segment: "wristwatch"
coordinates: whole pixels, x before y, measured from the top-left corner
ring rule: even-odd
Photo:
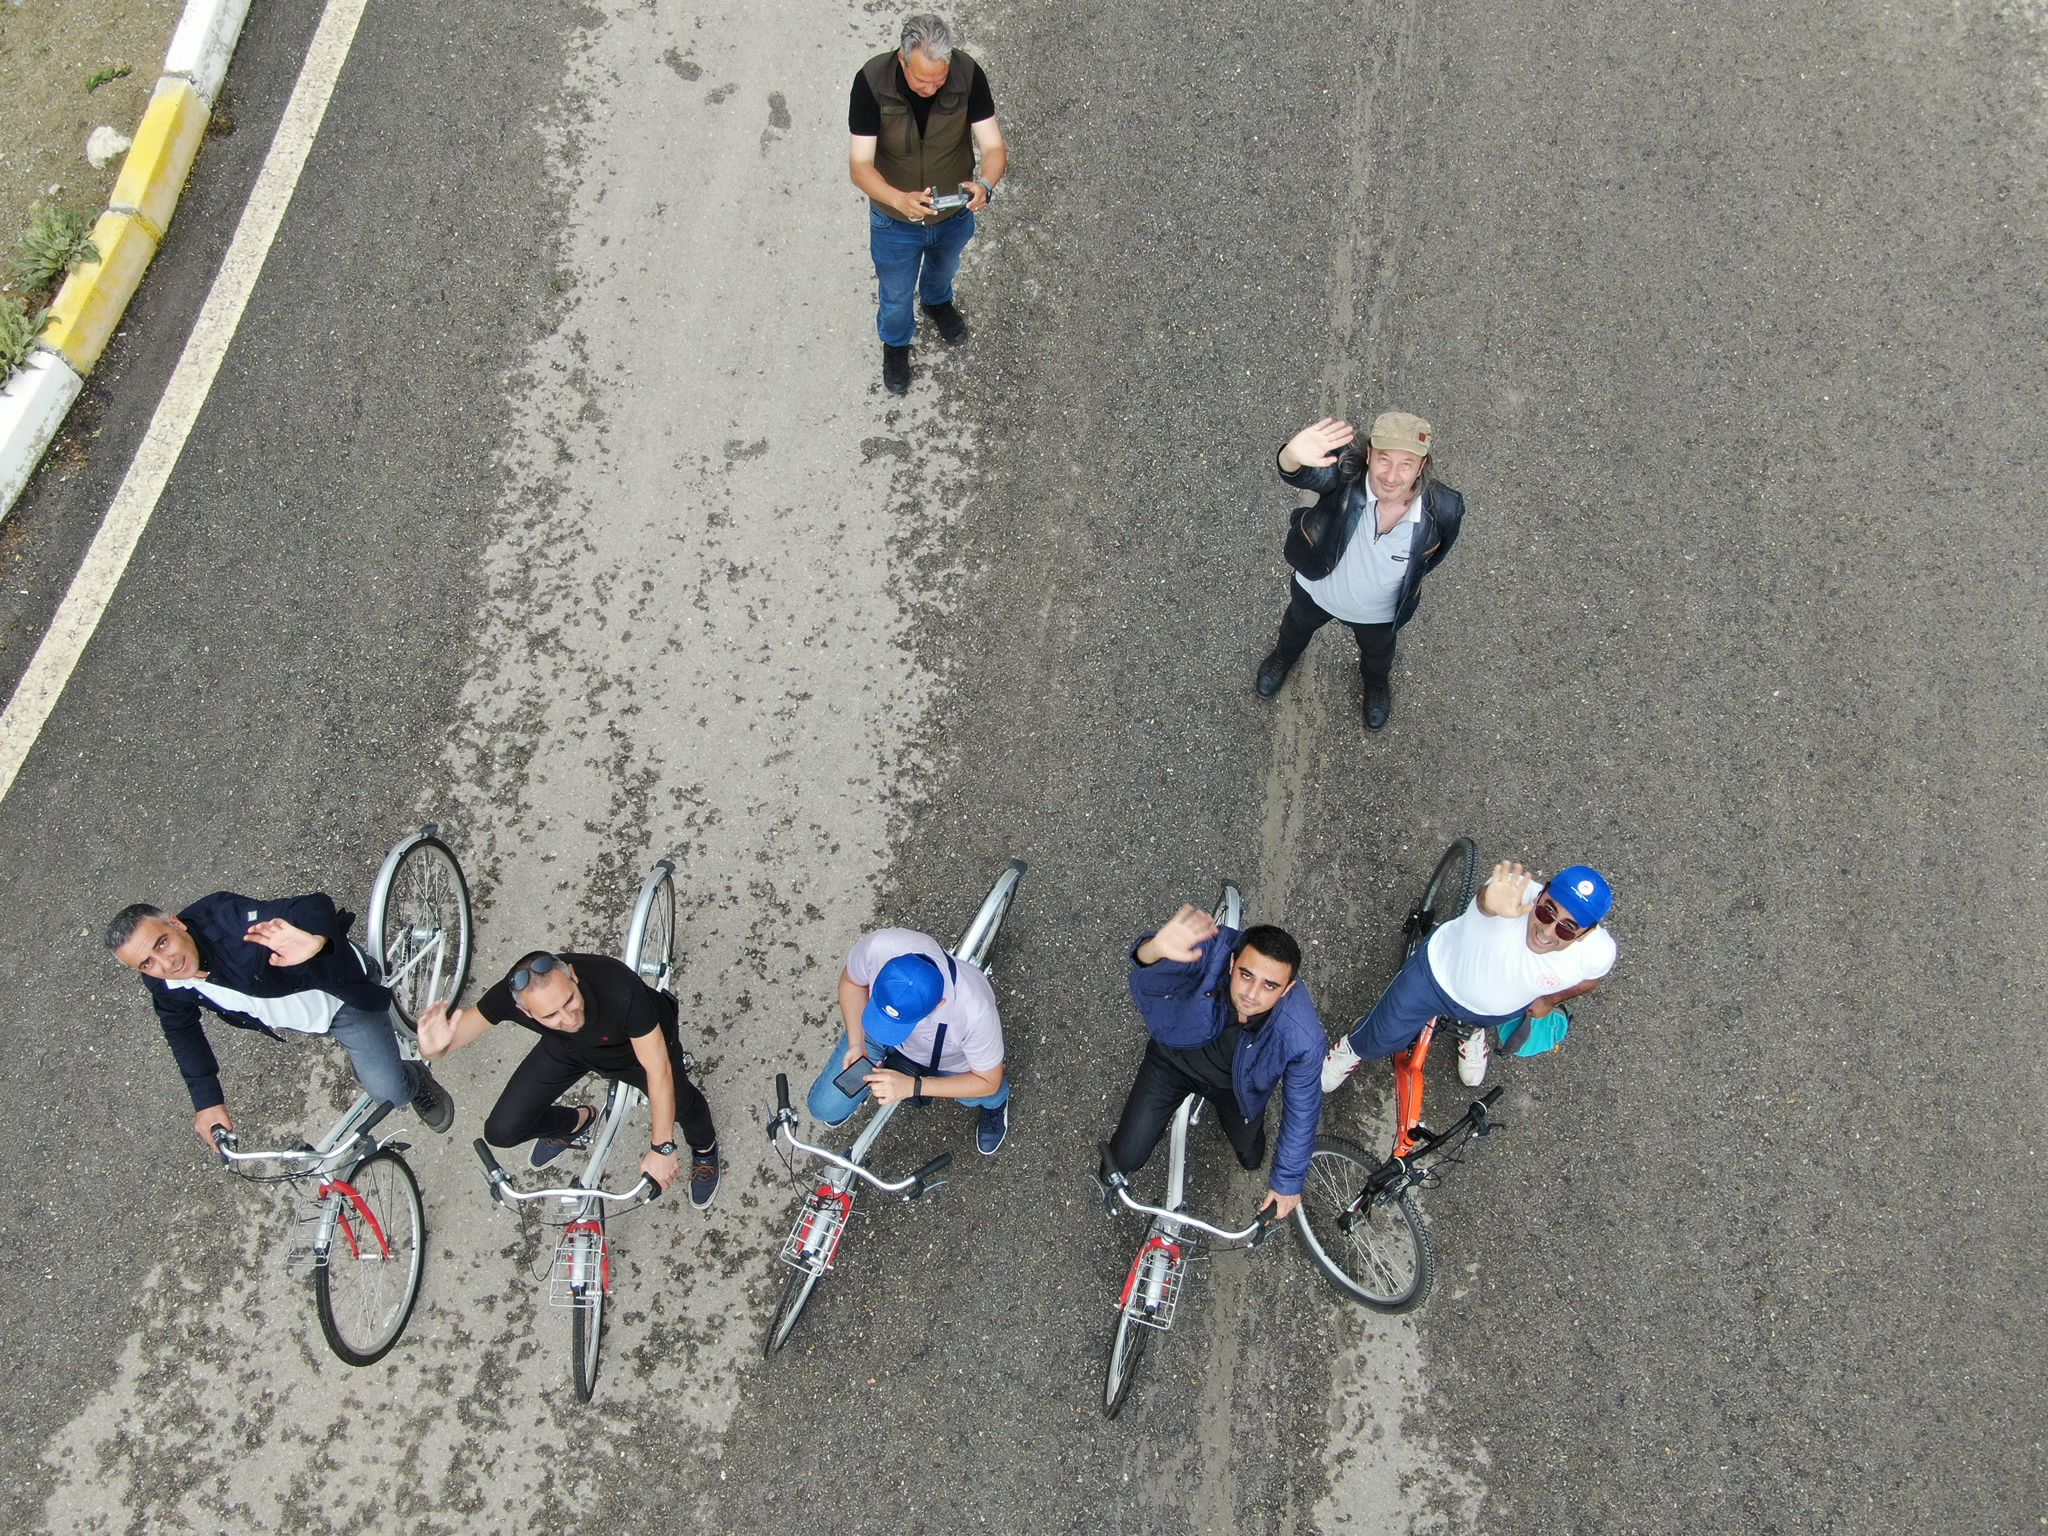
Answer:
[[[651,1150],[656,1154],[664,1156],[672,1156],[676,1154],[677,1144],[673,1139],[659,1143],[653,1144]]]
[[[984,189],[985,201],[992,202],[995,188],[988,180],[976,175],[973,180]]]

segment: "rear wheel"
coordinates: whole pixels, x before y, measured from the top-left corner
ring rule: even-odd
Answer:
[[[416,1302],[425,1259],[423,1208],[416,1179],[397,1152],[382,1148],[330,1186],[329,1198],[340,1203],[329,1250],[314,1272],[315,1303],[324,1336],[336,1355],[351,1366],[366,1366],[382,1358],[400,1338]]]
[[[662,860],[649,872],[637,897],[622,958],[649,987],[664,991],[669,990],[673,961],[675,918],[675,896],[671,862]]]
[[[782,1348],[821,1277],[819,1273],[807,1270],[797,1270],[789,1274],[765,1341],[764,1357],[771,1356]]]
[[[578,1237],[580,1251],[575,1270],[584,1280],[572,1290],[572,1362],[574,1385],[579,1399],[588,1403],[593,1396],[600,1356],[605,1295],[604,1242],[601,1234],[594,1233]]]
[[[955,947],[954,954],[959,959],[987,972],[995,940],[1014,898],[1019,884],[1028,867],[1024,860],[1012,858],[998,877]]]
[[[1404,963],[1428,937],[1435,927],[1460,915],[1471,902],[1476,888],[1477,848],[1471,837],[1459,837],[1451,843],[1439,860],[1426,885],[1420,901],[1404,921],[1402,959]]]
[[[453,852],[429,829],[394,848],[379,873],[369,907],[368,943],[405,1025],[413,1028],[428,1002],[455,999],[466,977],[471,955],[471,908],[466,882]]]
[[[1409,1192],[1372,1198],[1353,1216],[1351,1208],[1381,1162],[1360,1145],[1341,1137],[1319,1135],[1296,1213],[1297,1227],[1311,1257],[1341,1295],[1375,1310],[1392,1313],[1409,1311],[1425,1299],[1433,1279],[1434,1256],[1427,1232]]]

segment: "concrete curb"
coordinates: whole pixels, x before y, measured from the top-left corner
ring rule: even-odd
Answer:
[[[189,0],[166,53],[165,64],[105,211],[95,225],[92,238],[100,259],[72,271],[49,309],[50,319],[31,359],[0,388],[0,520],[11,510],[115,330],[165,234],[211,117],[211,112],[252,0]]]

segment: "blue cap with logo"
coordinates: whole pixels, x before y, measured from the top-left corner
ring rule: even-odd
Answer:
[[[1613,892],[1606,878],[1588,865],[1574,865],[1553,876],[1546,888],[1557,904],[1583,928],[1590,928],[1605,919],[1613,904]]]
[[[901,955],[884,964],[877,974],[862,1019],[862,1029],[871,1043],[889,1048],[901,1045],[918,1025],[934,1012],[944,997],[944,980],[937,965],[922,954]]]

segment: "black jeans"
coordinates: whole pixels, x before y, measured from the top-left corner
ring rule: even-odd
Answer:
[[[514,1071],[485,1122],[484,1137],[493,1147],[508,1148],[543,1136],[565,1138],[575,1132],[575,1110],[555,1102],[586,1074],[586,1066],[557,1052],[549,1038],[543,1037]],[[708,1151],[717,1141],[708,1103],[684,1071],[678,1037],[664,1029],[675,1088],[677,1111],[687,1144],[694,1151]],[[647,1087],[646,1076],[636,1059],[631,1068],[614,1075],[644,1092]],[[652,1140],[668,1140],[669,1127],[653,1127]]]
[[[1290,602],[1282,619],[1276,651],[1291,667],[1319,629],[1333,618],[1302,587],[1297,579],[1290,579]],[[1346,621],[1357,642],[1361,675],[1367,691],[1387,690],[1396,646],[1396,627],[1392,622],[1377,624],[1350,623]]]
[[[1200,1093],[1214,1108],[1216,1120],[1244,1168],[1255,1171],[1264,1165],[1267,1150],[1263,1121],[1248,1122],[1238,1107],[1230,1076],[1206,1052],[1185,1050],[1150,1040],[1110,1143],[1109,1158],[1115,1171],[1130,1174],[1145,1166],[1182,1100],[1190,1093]]]

